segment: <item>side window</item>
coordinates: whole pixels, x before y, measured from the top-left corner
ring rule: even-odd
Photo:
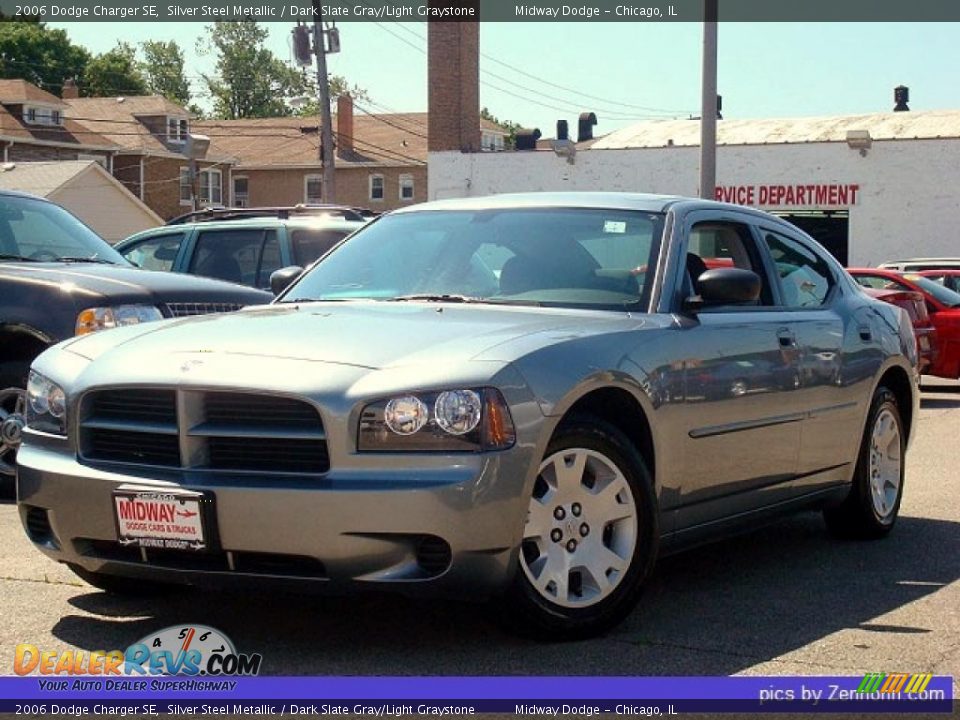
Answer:
[[[296,229],[291,231],[292,245],[292,253],[294,262],[302,267],[307,266],[330,250],[333,246],[345,237],[347,232],[342,230],[322,229]]]
[[[259,261],[259,267],[258,278],[256,286],[262,289],[269,289],[270,285],[270,275],[275,271],[282,267],[282,263],[279,240],[275,231],[271,230],[266,233]]]
[[[777,270],[780,280],[784,302],[787,307],[799,308],[816,307],[822,306],[835,284],[835,280],[827,262],[816,253],[799,242],[773,231],[763,230],[763,237]]]
[[[123,252],[123,256],[142,269],[161,271],[171,271],[184,237],[183,232],[152,237],[134,245]]]
[[[190,273],[247,285],[265,287],[269,281],[269,271],[263,279],[265,266],[273,264],[276,270],[280,264],[279,249],[275,230],[257,229],[203,231],[199,233],[190,267]]]
[[[907,286],[884,276],[857,274],[854,278],[859,285],[872,289],[908,291],[912,289]]]
[[[762,262],[761,257],[755,246],[753,237],[748,227],[739,223],[720,221],[707,221],[695,224],[691,229],[687,251],[686,264],[687,275],[685,283],[690,294],[698,294],[697,279],[708,270],[731,267],[754,271],[761,279],[761,292],[757,305],[768,306],[773,305],[773,297]]]

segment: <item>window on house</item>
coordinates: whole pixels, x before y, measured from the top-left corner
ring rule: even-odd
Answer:
[[[167,117],[167,136],[169,141],[178,143],[185,142],[188,136],[188,120],[184,118]]]
[[[188,168],[181,167],[179,171],[179,185],[180,205],[192,205],[192,189],[190,181],[190,174]]]
[[[414,179],[412,175],[408,174],[403,174],[399,176],[399,199],[408,201],[414,199]]]
[[[381,175],[370,175],[369,196],[371,201],[382,201],[384,198],[384,177]]]
[[[33,107],[25,107],[23,115],[25,122],[32,124],[47,125],[54,125],[58,126],[62,124],[63,117],[61,111],[47,108]]]
[[[208,205],[222,205],[222,174],[220,170],[209,169],[198,172],[199,188],[199,200],[201,204]]]
[[[317,204],[322,203],[322,175],[307,175],[304,180],[304,202],[308,204]]]
[[[241,208],[248,207],[249,199],[249,186],[247,177],[239,176],[233,177],[233,206]]]

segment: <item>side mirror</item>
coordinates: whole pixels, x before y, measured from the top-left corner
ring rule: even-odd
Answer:
[[[739,268],[724,267],[708,270],[700,275],[695,284],[700,293],[685,300],[684,304],[685,308],[694,311],[707,306],[739,305],[755,302],[761,293],[761,278],[752,271]]]
[[[270,276],[270,287],[274,295],[278,295],[282,292],[303,273],[303,268],[299,266],[289,266],[274,271]]]

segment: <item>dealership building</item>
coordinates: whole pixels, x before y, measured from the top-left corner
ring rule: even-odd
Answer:
[[[860,115],[782,119],[724,119],[717,122],[717,198],[726,201],[753,206],[785,217],[818,239],[846,265],[870,265],[910,256],[960,256],[960,155],[960,110],[888,112]],[[428,185],[431,199],[529,191],[624,191],[699,196],[700,121],[693,119],[645,121],[596,138],[590,112],[571,122],[570,142],[541,141],[528,151],[475,153],[474,124],[466,120],[477,109],[472,30],[452,22],[445,28],[431,28],[431,77]]]

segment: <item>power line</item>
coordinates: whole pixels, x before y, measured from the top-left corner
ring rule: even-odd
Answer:
[[[652,114],[631,116],[621,110],[599,109],[605,114],[622,116],[615,119],[645,119],[661,115],[665,117],[689,114],[690,110],[661,108],[635,105],[593,95],[565,86],[557,84],[509,64],[491,55],[480,52],[481,57],[538,82],[574,95],[611,105],[618,106],[634,110],[641,110]],[[552,96],[520,84],[486,69],[481,68],[481,71],[504,82],[544,97],[562,102],[570,102],[569,99]],[[426,44],[426,38],[400,23],[394,25],[404,31]],[[375,23],[380,27],[420,52],[426,52],[422,47],[415,45],[384,27],[379,23]],[[489,83],[482,83],[494,89],[503,89]],[[556,107],[546,106],[556,110]]]

